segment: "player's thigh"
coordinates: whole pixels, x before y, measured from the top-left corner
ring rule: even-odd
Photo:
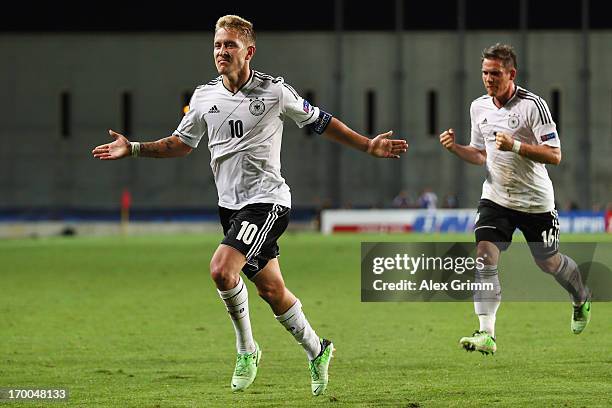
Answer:
[[[276,204],[253,204],[245,207],[234,214],[229,223],[229,227],[222,242],[224,244],[234,248],[244,255],[246,262],[242,270],[250,279],[267,265],[268,261],[279,255],[277,240],[287,228],[290,209]]]
[[[252,257],[262,245],[278,217],[277,205],[271,204],[250,204],[239,210],[233,210],[230,216],[221,221],[224,228],[224,237],[222,244],[230,246],[241,252],[248,259]]]
[[[549,258],[558,253],[559,247],[559,241],[560,227],[556,209],[549,212],[539,213],[521,213],[517,216],[518,220],[518,227],[522,232],[527,242],[534,258],[541,260]]]
[[[477,217],[474,229],[475,237],[477,243],[484,242],[489,242],[494,244],[501,251],[507,250],[512,240],[512,236],[516,227],[513,223],[510,210],[500,206],[488,200],[481,200],[479,204]]]
[[[217,268],[223,267],[232,270],[236,270],[239,272],[246,261],[246,259],[244,255],[233,247],[224,244],[220,244],[215,251],[211,260],[211,270]]]

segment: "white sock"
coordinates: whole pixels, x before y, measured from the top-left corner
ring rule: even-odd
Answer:
[[[480,291],[475,291],[474,296],[474,307],[475,311],[478,316],[480,324],[480,331],[485,331],[495,338],[495,329],[496,313],[501,302],[501,288],[498,275],[497,265],[485,265],[483,269],[478,269],[475,274],[476,282],[481,283],[492,283],[495,290],[491,291],[486,290]]]
[[[237,352],[241,354],[254,352],[256,348],[252,333],[249,315],[247,286],[243,281],[240,276],[237,286],[232,289],[225,291],[218,290],[219,295],[225,304],[228,312],[232,320],[236,335],[236,344]]]
[[[493,337],[495,337],[495,324],[496,318],[495,314],[479,314],[478,316],[480,324],[480,331],[485,331],[491,335]]]
[[[284,313],[276,318],[293,336],[299,344],[301,344],[308,356],[309,360],[315,359],[321,351],[320,339],[310,325],[305,316],[302,310],[300,301],[298,300]]]

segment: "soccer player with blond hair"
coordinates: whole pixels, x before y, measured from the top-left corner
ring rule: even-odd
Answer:
[[[328,383],[328,369],[334,346],[330,340],[318,336],[306,318],[300,300],[285,286],[278,259],[279,251],[277,241],[288,225],[291,202],[290,190],[282,176],[280,154],[284,120],[289,119],[299,127],[309,126],[317,133],[378,158],[397,158],[408,149],[406,140],[390,140],[391,131],[370,139],[354,131],[332,115],[312,105],[280,77],[274,77],[252,69],[250,65],[256,51],[256,37],[252,24],[241,17],[227,14],[216,22],[213,48],[213,57],[219,76],[196,89],[189,104],[189,108],[173,135],[153,142],[131,142],[124,136],[109,130],[114,142],[95,147],[93,156],[106,161],[132,156],[165,158],[185,156],[198,146],[202,139],[207,139],[211,157],[211,166],[218,192],[219,215],[224,235],[210,262],[210,273],[233,324],[236,336],[237,359],[231,382],[232,391],[242,391],[253,383],[259,366],[262,350],[254,338],[249,315],[248,289],[239,272],[255,284],[259,295],[269,304],[279,323],[290,332],[306,353],[311,379],[311,391],[315,396],[324,393]]]

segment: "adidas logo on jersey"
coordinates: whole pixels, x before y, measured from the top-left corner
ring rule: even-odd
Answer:
[[[487,124],[488,123],[486,117],[482,122],[481,124]]]
[[[208,112],[209,113],[218,113],[220,112],[216,106],[217,105],[213,105]]]

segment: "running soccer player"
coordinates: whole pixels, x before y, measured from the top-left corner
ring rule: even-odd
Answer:
[[[514,83],[517,72],[517,60],[513,48],[508,45],[495,44],[482,52],[482,78],[487,94],[473,101],[470,108],[471,124],[471,143],[467,146],[456,144],[454,131],[450,129],[440,134],[440,142],[448,150],[469,163],[485,166],[487,171],[475,226],[475,236],[477,244],[477,256],[484,258],[484,268],[476,271],[476,281],[493,283],[495,291],[474,292],[475,312],[480,320],[480,328],[471,336],[461,338],[460,343],[467,351],[479,351],[486,354],[496,352],[495,329],[496,312],[501,302],[501,290],[498,277],[498,260],[501,252],[509,247],[515,229],[520,229],[528,242],[534,260],[540,269],[552,275],[561,286],[569,292],[573,302],[571,329],[573,333],[580,334],[589,322],[591,313],[591,295],[589,289],[583,284],[581,274],[574,260],[559,252],[559,223],[554,204],[554,190],[544,164],[559,165],[561,158],[560,139],[546,102],[538,96]]]
[[[406,141],[389,139],[391,131],[370,139],[357,133],[328,113],[310,104],[280,77],[276,78],[249,68],[255,53],[255,33],[251,23],[238,16],[228,15],[218,19],[215,28],[213,55],[219,77],[195,89],[187,112],[172,136],[148,143],[131,142],[124,136],[109,130],[114,142],[95,147],[93,156],[102,160],[112,160],[132,156],[164,158],[186,156],[206,137],[211,155],[211,166],[217,188],[220,220],[225,235],[210,261],[210,272],[234,326],[236,337],[237,359],[231,382],[232,391],[242,391],[252,384],[256,376],[262,352],[253,336],[249,315],[248,290],[240,275],[240,270],[254,283],[260,296],[269,304],[277,319],[293,336],[304,349],[308,357],[312,392],[315,396],[324,393],[328,383],[328,369],[334,346],[330,340],[319,337],[306,319],[299,299],[285,287],[278,260],[279,248],[276,242],[288,225],[291,202],[290,190],[281,175],[280,151],[284,119],[289,118],[300,127],[309,126],[318,134],[324,134],[331,139],[380,158],[397,158],[408,149]]]

